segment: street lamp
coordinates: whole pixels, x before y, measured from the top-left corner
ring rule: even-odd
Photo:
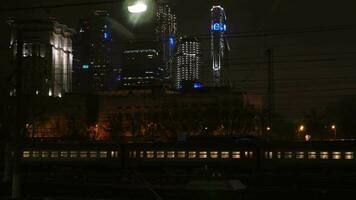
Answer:
[[[130,13],[137,14],[142,13],[146,11],[147,11],[147,4],[141,1],[135,1],[134,3],[128,6],[128,10]]]
[[[336,140],[337,131],[336,126],[337,125],[333,124],[332,123],[331,128],[334,133],[334,137]]]
[[[305,126],[304,125],[300,125],[299,128],[299,132],[303,132],[305,130]]]

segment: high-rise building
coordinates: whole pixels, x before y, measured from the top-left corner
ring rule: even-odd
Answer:
[[[111,71],[113,69],[112,56],[113,58],[112,50],[113,46],[112,31],[109,18],[109,13],[104,10],[96,10],[94,15],[86,19],[80,21],[78,32],[75,43],[75,77],[76,81],[75,85],[75,89],[80,92],[85,92],[107,90]]]
[[[227,21],[225,12],[223,7],[219,6],[213,6],[211,10],[211,54],[212,64],[213,80],[213,84],[215,87],[219,87],[225,84],[224,81],[224,72],[226,65],[226,53],[228,50],[228,45],[225,37],[225,33],[227,29]]]
[[[162,64],[165,70],[165,79],[172,79],[172,71],[174,60],[176,45],[177,24],[176,20],[176,16],[173,11],[171,6],[167,0],[158,0],[158,3],[156,17],[156,35],[158,40],[161,45],[160,52],[161,50]]]
[[[186,81],[198,81],[199,79],[200,71],[199,66],[200,68],[200,43],[198,39],[194,37],[181,37],[178,42],[177,49],[177,55],[176,53],[177,60],[176,67],[174,70],[175,81],[174,82],[176,89],[180,89],[182,87],[182,83]]]
[[[61,24],[53,19],[44,19],[36,20],[32,19],[30,20],[18,20],[9,22],[12,28],[12,32],[10,44],[10,48],[13,53],[14,60],[16,58],[18,41],[20,36],[23,43],[22,54],[22,74],[24,85],[24,93],[30,95],[42,95],[60,97],[65,93],[71,92],[72,88],[72,67],[73,63],[72,42],[71,38],[75,30],[69,28],[65,25]],[[10,94],[16,94],[16,90],[11,90]]]
[[[126,46],[122,56],[123,60],[123,64],[119,74],[118,79],[120,82],[119,86],[148,86],[158,84],[162,81],[164,70],[161,66],[159,52],[156,43],[148,42],[134,42],[136,43],[131,43]]]

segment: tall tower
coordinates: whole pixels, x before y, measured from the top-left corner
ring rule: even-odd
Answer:
[[[165,79],[172,79],[172,68],[174,60],[176,41],[177,26],[176,17],[169,3],[165,0],[158,0],[158,3],[156,17],[156,33],[157,39],[161,45],[161,53],[163,66],[165,70]]]
[[[213,84],[215,87],[219,87],[223,85],[224,83],[224,78],[223,73],[225,62],[225,55],[227,43],[226,42],[225,33],[227,29],[226,21],[227,23],[226,15],[224,10],[225,9],[220,6],[213,6],[211,10],[211,54],[212,62],[213,80]]]
[[[194,37],[183,37],[179,39],[177,47],[177,66],[174,70],[175,82],[175,86],[178,90],[182,87],[182,83],[186,81],[192,81],[190,82],[198,81],[200,77],[199,78],[200,71],[199,67],[200,63],[200,43],[198,39]]]

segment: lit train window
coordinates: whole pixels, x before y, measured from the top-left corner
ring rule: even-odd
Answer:
[[[38,151],[33,151],[32,153],[32,157],[36,158],[40,157],[40,152]]]
[[[341,152],[332,152],[332,159],[341,159]]]
[[[53,151],[50,153],[52,158],[58,158],[58,151]]]
[[[68,152],[66,151],[61,151],[60,153],[60,157],[64,158],[68,157]]]
[[[199,152],[199,158],[205,158],[203,159],[207,158],[207,152],[206,151],[203,151]]]
[[[79,153],[80,157],[81,158],[87,158],[88,152],[86,151],[80,151],[80,155]]]
[[[245,158],[252,158],[253,156],[253,152],[251,151],[245,151]]]
[[[265,158],[268,159],[273,159],[273,152],[265,152]]]
[[[30,156],[30,151],[23,151],[23,158],[29,158]]]
[[[214,159],[218,158],[218,152],[214,151],[213,151],[211,152],[210,153],[210,158]]]
[[[146,151],[146,158],[154,158],[154,151]]]
[[[292,152],[284,152],[284,158],[287,159],[292,159]]]
[[[173,151],[168,151],[167,154],[167,158],[175,158],[175,152]]]
[[[157,154],[157,158],[164,158],[165,157],[164,152],[165,151],[158,151]]]
[[[232,158],[235,159],[240,159],[241,158],[240,153],[239,151],[236,151],[232,152]]]
[[[78,156],[78,152],[76,151],[71,151],[70,154],[71,159],[72,158],[76,158]]]
[[[304,152],[296,152],[296,159],[304,159]]]
[[[141,158],[145,157],[144,156],[144,151],[140,151],[139,156]]]
[[[89,153],[89,157],[92,158],[96,158],[97,156],[97,152],[95,151],[90,151]]]
[[[42,151],[42,156],[40,157],[44,158],[48,158],[49,156],[49,152],[47,151]]]
[[[277,157],[276,155],[277,159],[281,159],[281,152],[277,152]]]
[[[196,158],[196,152],[195,151],[191,151],[188,153],[188,157],[191,158]]]
[[[352,152],[345,152],[345,159],[349,160],[354,159],[354,153]]]
[[[328,152],[320,152],[320,159],[328,159],[329,157],[329,156]]]
[[[137,154],[136,151],[132,151],[131,154],[132,152],[131,156],[134,158],[136,158]]]
[[[110,154],[111,158],[115,158],[118,157],[118,152],[116,151],[111,151]]]
[[[228,152],[224,151],[226,152],[221,152],[221,158],[224,159],[228,159],[229,157],[229,152]]]
[[[102,158],[107,158],[108,154],[107,156],[107,151],[100,151],[99,153],[99,157]]]
[[[185,151],[179,151],[178,154],[178,158],[185,158],[186,156],[186,155]]]
[[[317,157],[316,152],[308,152],[308,159],[316,159]]]

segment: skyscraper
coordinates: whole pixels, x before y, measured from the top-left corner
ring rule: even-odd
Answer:
[[[227,29],[227,22],[226,15],[224,10],[225,9],[220,6],[213,6],[211,10],[211,54],[212,64],[213,80],[213,84],[215,87],[219,87],[223,85],[224,85],[224,78],[225,56],[227,48],[227,42],[225,37],[225,33]]]
[[[177,47],[177,65],[174,71],[175,79],[175,86],[178,90],[182,87],[182,83],[185,81],[198,81],[199,79],[200,68],[199,70],[200,62],[200,43],[198,39],[194,37],[183,37],[179,39]]]
[[[16,59],[18,41],[19,40],[17,32],[21,31],[21,38],[23,42],[22,59],[22,73],[24,84],[24,93],[30,95],[42,95],[60,97],[65,93],[71,92],[72,88],[72,66],[73,62],[72,43],[72,35],[74,34],[74,30],[69,28],[65,25],[61,24],[53,19],[39,19],[37,20],[21,20],[11,21],[12,32],[10,44],[10,48],[13,53],[14,59]],[[10,93],[10,95],[16,93],[13,89]]]
[[[109,13],[104,10],[96,10],[94,15],[86,19],[80,21],[76,42],[75,65],[76,87],[77,91],[82,92],[96,91],[107,90],[109,81],[108,76],[113,67],[112,58],[112,32],[109,19]]]
[[[172,79],[172,69],[174,61],[175,50],[176,42],[177,27],[176,16],[167,0],[158,0],[158,3],[156,17],[156,34],[157,38],[161,45],[161,50],[162,64],[165,70],[165,79]]]

